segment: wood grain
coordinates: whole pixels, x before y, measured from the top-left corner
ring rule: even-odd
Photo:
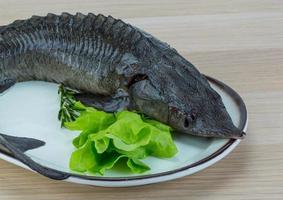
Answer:
[[[172,45],[200,69],[204,73],[222,80],[234,88],[241,94],[247,105],[249,112],[249,125],[248,136],[235,151],[222,161],[207,169],[197,174],[173,181],[154,185],[130,188],[104,188],[85,186],[53,181],[37,175],[10,164],[4,161],[0,161],[0,200],[51,199],[61,200],[94,199],[147,199],[151,198],[160,199],[208,199],[212,200],[229,199],[283,199],[283,132],[283,5],[282,0],[216,0],[212,1],[174,0],[145,0],[141,1],[87,0],[0,0],[0,24],[7,24],[18,18],[26,18],[34,14],[43,15],[49,12],[59,13],[65,11],[73,13],[77,11],[109,14],[123,19],[144,29]]]

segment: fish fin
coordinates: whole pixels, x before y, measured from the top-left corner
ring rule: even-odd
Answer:
[[[130,102],[128,94],[123,90],[121,89],[122,90],[118,90],[115,95],[111,96],[106,96],[98,94],[82,93],[75,94],[75,96],[76,100],[77,100],[88,106],[90,106],[106,112],[114,112],[125,109],[129,106]]]
[[[11,87],[16,83],[16,81],[12,79],[0,79],[0,94],[2,93]]]
[[[12,136],[1,134],[0,135],[1,136],[7,140],[7,142],[8,142],[18,149],[23,152],[25,152],[29,150],[35,149],[45,145],[45,141],[44,143],[43,141],[31,138],[19,137]]]
[[[17,146],[10,142],[11,138],[7,137],[6,135],[0,134],[0,145],[4,148],[1,148],[6,152],[12,157],[18,160],[27,166],[34,171],[35,171],[44,176],[48,177],[52,179],[58,180],[62,180],[66,179],[70,177],[70,174],[46,167],[36,162],[24,153],[20,148],[24,148],[23,147],[17,148],[20,146]],[[34,145],[36,146],[40,145],[38,144]],[[26,141],[27,138],[23,139]]]

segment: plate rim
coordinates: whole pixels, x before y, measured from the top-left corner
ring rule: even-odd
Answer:
[[[184,176],[195,173],[205,168],[210,166],[223,158],[237,146],[241,141],[241,139],[229,139],[225,144],[212,153],[206,157],[198,161],[193,163],[176,169],[170,170],[163,172],[151,174],[126,177],[104,177],[84,175],[76,174],[75,173],[61,172],[63,173],[71,175],[64,181],[73,182],[89,181],[98,182],[106,182],[110,183],[111,182],[138,181],[142,181],[150,179],[165,177],[172,175],[177,174],[183,173],[191,169],[200,168],[192,173],[185,174]],[[229,94],[234,100],[238,106],[240,110],[240,122],[239,129],[242,131],[246,131],[248,123],[247,109],[245,104],[241,96],[234,90],[223,82],[209,76],[204,75],[207,79],[209,81],[215,84]],[[4,152],[0,151],[0,158],[29,170],[34,171],[21,162],[14,158],[10,155]],[[206,164],[210,162],[212,162],[206,166],[203,166]],[[226,155],[220,156],[226,152]],[[174,179],[174,177],[169,179],[167,180]],[[134,185],[140,185],[139,183]],[[155,182],[160,182],[159,180]]]

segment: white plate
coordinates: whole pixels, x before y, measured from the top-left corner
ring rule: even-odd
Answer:
[[[70,170],[68,166],[70,156],[74,149],[72,145],[72,139],[79,133],[60,128],[60,124],[57,117],[59,106],[59,100],[57,92],[58,85],[50,83],[33,81],[29,82],[19,83],[0,96],[0,132],[8,135],[33,138],[47,142],[45,146],[25,152],[28,156],[38,163],[49,168],[72,174],[65,181],[99,186],[118,187],[142,185],[160,182],[178,178],[195,173],[213,164],[221,159],[231,152],[240,142],[240,140],[228,139],[206,138],[197,137],[181,134],[175,135],[174,139],[179,151],[177,155],[171,159],[160,159],[151,157],[144,160],[152,169],[147,174],[139,175],[133,175],[126,172],[111,170],[107,172],[104,176],[95,176],[88,174],[81,174]],[[247,127],[247,114],[245,106],[239,95],[226,85],[209,77],[208,78],[212,86],[222,97],[224,103],[235,125],[245,131]],[[19,166],[29,169],[28,167],[14,158],[4,153],[0,153],[0,158]]]

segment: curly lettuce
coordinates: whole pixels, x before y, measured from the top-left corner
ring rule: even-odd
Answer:
[[[141,160],[149,156],[154,156],[160,158],[170,158],[177,154],[177,148],[171,136],[171,128],[157,121],[143,118],[141,115],[134,112],[122,111],[115,113],[107,113],[93,108],[87,107],[77,101],[74,105],[74,109],[79,110],[81,114],[73,121],[64,123],[64,125],[67,129],[72,130],[81,131],[80,135],[73,140],[73,144],[77,149],[72,153],[70,161],[70,169],[75,171],[104,174],[106,170],[113,168],[118,162],[132,171],[132,173],[143,173],[151,169],[150,167]]]

